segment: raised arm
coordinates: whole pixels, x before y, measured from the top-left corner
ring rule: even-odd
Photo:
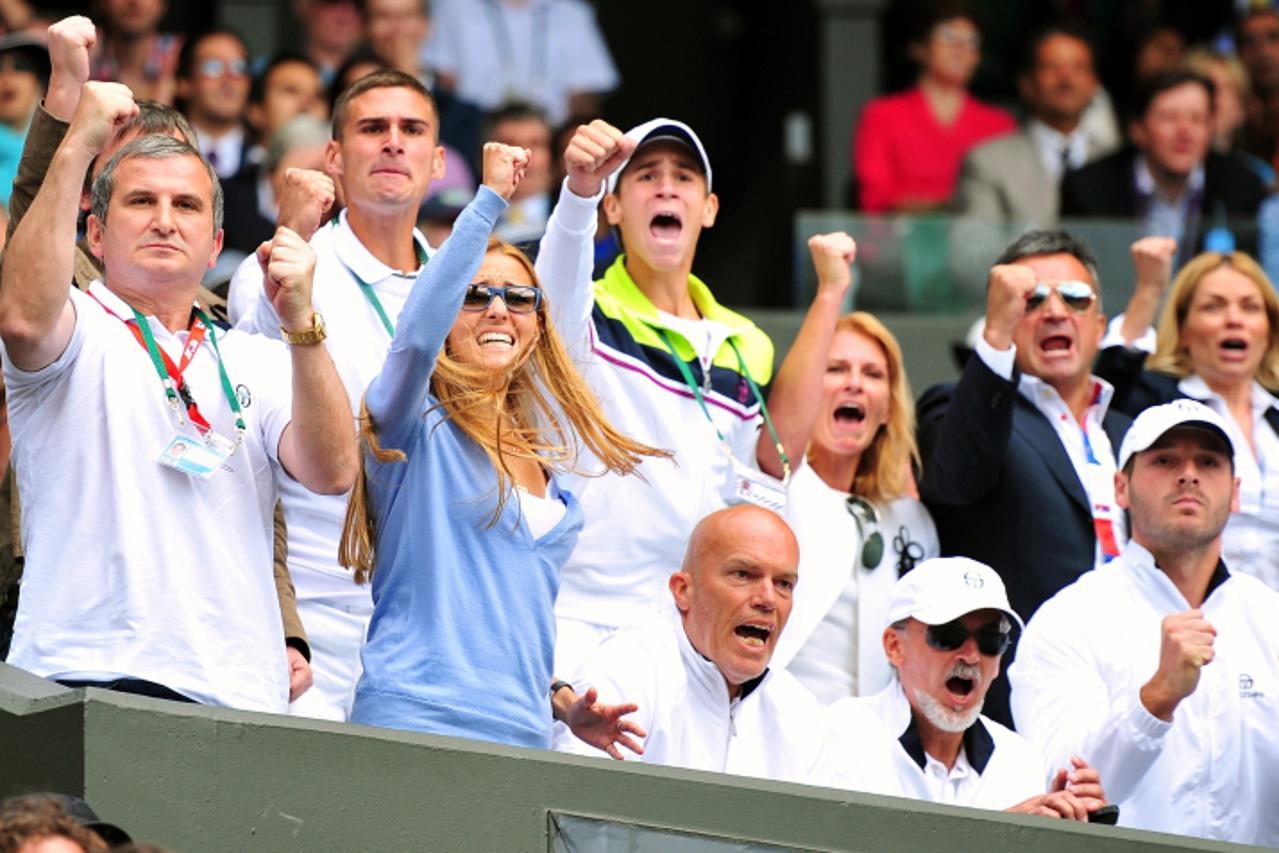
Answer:
[[[1136,241],[1130,248],[1136,273],[1136,281],[1133,294],[1125,310],[1120,332],[1126,346],[1131,346],[1144,335],[1153,324],[1157,310],[1171,280],[1172,268],[1177,249],[1176,241],[1167,237],[1145,237]]]
[[[986,322],[983,340],[950,394],[932,388],[918,401],[919,435],[925,470],[920,486],[925,500],[955,506],[969,505],[985,496],[998,480],[1011,435],[1016,394],[1013,331],[1025,310],[1027,300],[1036,283],[1035,271],[1020,264],[993,266],[989,277]]]
[[[318,342],[290,345],[292,368],[292,418],[281,434],[278,451],[280,462],[289,475],[313,491],[324,494],[339,494],[351,488],[358,472],[358,458],[354,431],[351,427],[349,402],[327,349]],[[300,236],[286,228],[279,228],[272,241],[258,249],[265,273],[266,293],[281,321],[281,326],[290,333],[300,333],[314,327],[315,315],[310,304],[315,263],[315,253]]]
[[[0,332],[10,361],[21,370],[33,371],[52,363],[64,351],[74,328],[74,311],[68,297],[73,276],[77,217],[84,178],[94,157],[102,150],[114,130],[138,112],[129,89],[121,84],[87,82],[68,132],[55,154],[46,178],[7,249],[0,292]]]
[[[856,255],[856,243],[846,232],[811,236],[808,244],[818,276],[817,292],[797,336],[773,381],[769,394],[768,405],[779,440],[791,460],[802,458],[818,418],[821,405],[820,389],[830,347],[845,295],[851,283],[850,266]],[[757,447],[757,457],[760,469],[776,477],[783,477],[783,468],[769,430],[761,430]]]
[[[597,208],[607,179],[634,151],[634,142],[612,125],[598,119],[578,128],[565,152],[566,182],[540,244],[536,267],[539,280],[546,292],[558,332],[575,356],[580,356],[583,344],[589,340],[593,304],[592,277],[594,262],[594,237],[597,226]]]
[[[279,204],[277,226],[288,228],[309,243],[336,199],[335,185],[331,177],[324,173],[313,170],[290,168],[285,173]],[[243,330],[279,339],[279,321],[269,300],[263,297],[264,282],[260,266],[246,262],[236,270],[228,289],[228,309],[232,323]]]
[[[82,16],[72,16],[50,26],[48,30],[48,47],[51,66],[50,80],[43,105],[36,108],[26,139],[9,203],[9,220],[6,237],[9,241],[43,183],[54,153],[63,140],[70,120],[79,101],[81,90],[89,75],[89,51],[96,40],[96,29],[90,20]]]
[[[473,200],[457,219],[452,234],[421,272],[403,307],[384,367],[366,392],[366,404],[383,447],[403,449],[424,407],[436,359],[454,322],[466,290],[481,265],[492,228],[528,164],[528,150],[489,142],[483,150],[483,183]]]

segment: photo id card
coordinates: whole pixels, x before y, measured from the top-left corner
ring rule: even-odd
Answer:
[[[180,434],[175,436],[168,442],[158,460],[161,464],[200,479],[209,479],[229,456],[234,447],[224,439],[207,444],[199,439]],[[213,439],[221,439],[214,434]]]

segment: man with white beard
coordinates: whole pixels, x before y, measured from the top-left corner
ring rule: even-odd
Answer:
[[[830,734],[853,755],[882,755],[885,742],[890,746],[892,769],[902,796],[930,801],[1085,821],[1106,803],[1097,771],[1077,756],[1071,759],[1072,767],[1057,770],[1051,778],[1038,750],[1017,733],[981,715],[984,699],[1012,637],[1013,623],[1021,630],[1022,622],[1010,605],[1000,576],[991,568],[969,558],[927,559],[901,578],[894,587],[883,635],[884,649],[896,675],[891,685],[872,697],[841,699],[826,711]],[[829,784],[839,787],[857,787],[856,779],[840,780],[838,771]]]

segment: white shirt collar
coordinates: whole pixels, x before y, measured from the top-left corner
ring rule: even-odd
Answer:
[[[1135,160],[1134,169],[1137,190],[1144,195],[1155,195],[1168,202],[1158,190],[1153,177],[1150,171],[1148,162],[1144,154],[1139,153]],[[1204,165],[1201,163],[1196,165],[1190,174],[1186,189],[1191,192],[1202,190],[1205,180]]]
[[[1061,401],[1060,393],[1051,385],[1037,376],[1021,373],[1018,388],[1020,394],[1042,411],[1042,401],[1046,399],[1055,399]],[[1114,387],[1107,381],[1095,376],[1090,376],[1091,386],[1091,398],[1090,407],[1095,407],[1098,421],[1104,418],[1114,394]]]
[[[1035,118],[1030,118],[1026,125],[1029,135],[1035,143],[1044,164],[1050,174],[1060,177],[1061,153],[1064,149],[1069,148],[1069,160],[1071,168],[1079,168],[1087,161],[1088,143],[1087,134],[1080,124],[1069,134],[1064,134]]]
[[[371,285],[393,275],[404,277],[416,277],[416,270],[395,270],[380,261],[362,244],[349,225],[347,211],[343,210],[338,218],[325,227],[335,228],[334,248],[339,260],[352,272],[363,281]],[[429,257],[432,251],[423,234],[416,227],[412,233],[416,246]]]
[[[1178,389],[1189,397],[1197,400],[1222,399],[1207,384],[1203,379],[1196,374],[1191,374],[1178,381]],[[1255,381],[1251,384],[1250,395],[1250,405],[1254,419],[1272,407],[1279,408],[1279,401],[1259,383]]]

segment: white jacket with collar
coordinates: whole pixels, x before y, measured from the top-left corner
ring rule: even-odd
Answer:
[[[642,758],[623,751],[628,760],[803,783],[816,783],[823,744],[820,706],[808,691],[785,670],[769,670],[740,698],[730,700],[725,680],[715,664],[700,655],[690,643],[674,607],[670,616],[661,615],[612,634],[589,656],[574,680],[580,687],[595,686],[601,702],[609,704],[633,702],[640,707],[630,718],[647,731]],[[564,726],[557,726],[554,747],[561,751],[601,757],[604,753],[576,739]]]
[[[1154,717],[1140,702],[1139,690],[1158,670],[1162,618],[1192,608],[1146,549],[1131,541],[1120,558],[1104,568],[1090,571],[1042,605],[1028,625],[1011,668],[1012,707],[1019,730],[1042,748],[1051,764],[1060,766],[1071,754],[1079,754],[1099,769],[1109,799],[1121,805],[1120,825],[1267,846],[1279,846],[1279,624],[1279,595],[1254,578],[1219,567],[1201,609],[1216,631],[1214,660],[1203,667],[1197,689],[1178,706],[1170,723]]]

